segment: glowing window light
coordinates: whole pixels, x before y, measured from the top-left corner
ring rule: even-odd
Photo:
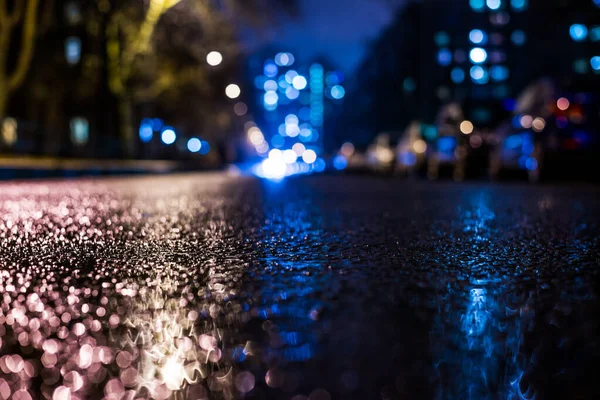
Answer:
[[[588,34],[588,30],[586,26],[581,24],[573,24],[570,28],[569,32],[572,39],[575,41],[579,42],[585,40]]]
[[[502,3],[501,0],[486,0],[487,7],[492,10],[497,10],[500,8]]]
[[[469,36],[469,40],[474,44],[486,44],[487,40],[487,34],[481,30],[479,29],[474,29],[470,31]]]
[[[140,125],[139,130],[139,137],[142,142],[146,143],[152,140],[153,136],[153,130],[151,121],[144,120]]]
[[[527,9],[528,5],[528,0],[511,0],[511,5],[514,10],[519,11],[523,11]]]
[[[265,91],[276,91],[278,87],[277,82],[274,80],[268,80],[264,83],[263,87]]]
[[[452,54],[449,49],[445,48],[438,50],[438,52],[437,59],[439,64],[442,66],[449,66],[452,61]]]
[[[200,139],[196,138],[190,138],[187,143],[187,148],[191,153],[199,152],[202,146]]]
[[[279,99],[279,98],[278,94],[274,91],[268,91],[264,94],[263,99],[265,104],[268,105],[276,105]]]
[[[173,144],[174,143],[176,139],[176,135],[175,131],[171,128],[167,127],[162,131],[161,136],[161,140],[164,144],[169,145]]]
[[[302,157],[303,161],[308,164],[311,164],[315,162],[317,158],[317,155],[315,151],[311,149],[308,149],[303,152]]]
[[[600,56],[595,56],[591,58],[590,63],[591,67],[596,71],[600,71]]]
[[[478,64],[485,62],[487,59],[487,54],[486,50],[482,48],[477,47],[470,50],[469,57],[470,59],[473,63]]]
[[[210,66],[217,66],[221,64],[223,60],[223,57],[221,53],[217,51],[212,51],[207,54],[206,60],[207,62]]]
[[[465,78],[465,74],[464,70],[458,67],[455,68],[451,70],[451,78],[454,83],[458,84],[463,82]]]
[[[288,87],[285,92],[287,98],[291,100],[294,100],[298,98],[300,94],[300,93],[296,88],[292,87]]]
[[[296,162],[298,156],[294,150],[290,149],[286,150],[284,150],[282,156],[283,159],[286,164],[291,164],[295,162]]]
[[[525,43],[526,39],[526,35],[524,31],[520,30],[516,30],[512,32],[511,37],[511,41],[517,46],[521,46]]]
[[[434,37],[434,40],[437,45],[437,46],[442,47],[446,46],[450,43],[450,39],[449,35],[445,32],[441,31],[442,32],[437,32]]]
[[[225,92],[226,96],[232,99],[234,99],[240,96],[241,92],[241,90],[239,86],[235,84],[230,84],[226,87]]]
[[[292,81],[292,84],[294,88],[298,90],[302,90],[306,88],[308,83],[306,78],[303,76],[299,75],[295,77],[294,77]]]
[[[81,40],[76,37],[72,36],[65,39],[65,58],[68,64],[73,65],[77,64],[81,58]]]
[[[475,11],[483,11],[483,10],[485,6],[485,1],[483,0],[470,0],[470,4],[471,8]]]
[[[338,85],[336,85],[331,88],[331,95],[333,98],[338,100],[343,98],[345,95],[345,90],[342,86]]]
[[[490,75],[493,80],[498,81],[503,81],[507,79],[509,75],[509,71],[507,67],[503,66],[494,66],[490,68]]]
[[[473,81],[474,82],[478,84],[484,84],[488,83],[489,79],[489,75],[487,71],[483,68],[479,66],[473,66],[470,71],[470,75]]]
[[[264,75],[265,75],[270,78],[274,77],[278,74],[278,69],[277,65],[272,62],[269,61],[265,63],[264,68]]]

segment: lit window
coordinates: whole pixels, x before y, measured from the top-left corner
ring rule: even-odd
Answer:
[[[588,30],[586,26],[581,24],[572,24],[570,28],[570,35],[573,40],[579,42],[585,40],[588,34]]]
[[[473,48],[470,52],[469,56],[471,61],[476,64],[484,63],[487,59],[487,51],[482,48],[476,47],[478,48]]]
[[[450,51],[446,48],[439,50],[437,58],[438,59],[438,63],[443,66],[447,66],[451,64],[452,60],[452,55]]]
[[[477,29],[473,29],[469,34],[469,40],[474,44],[482,44],[482,45],[486,44],[487,40],[487,34],[481,30]]]

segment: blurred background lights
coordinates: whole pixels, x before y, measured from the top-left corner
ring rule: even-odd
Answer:
[[[298,90],[302,90],[306,88],[308,83],[306,78],[304,76],[298,75],[293,78],[292,83],[293,87]]]
[[[11,146],[17,141],[17,127],[18,125],[16,119],[9,117],[7,117],[3,120],[1,132],[3,141],[6,145]]]
[[[527,9],[528,4],[528,0],[511,0],[511,5],[514,10],[519,11],[523,11]]]
[[[569,99],[562,97],[557,100],[557,108],[560,110],[564,111],[568,109],[570,105]]]
[[[306,149],[303,143],[296,143],[292,146],[292,150],[296,153],[297,156],[301,156],[304,152]]]
[[[526,39],[526,35],[524,31],[520,30],[516,30],[512,32],[511,37],[511,41],[517,46],[521,46],[525,43]]]
[[[89,124],[86,118],[80,117],[72,118],[70,122],[71,138],[74,144],[79,145],[83,145],[88,142],[89,136]]]
[[[278,88],[277,82],[274,80],[268,79],[270,80],[265,81],[263,87],[265,91],[276,91]]]
[[[463,134],[467,135],[472,133],[474,129],[473,123],[465,119],[460,125],[460,130]]]
[[[171,128],[167,127],[162,131],[161,136],[161,141],[165,144],[169,145],[174,143],[176,139],[176,134],[174,130]]]
[[[526,129],[532,128],[531,127],[533,122],[533,118],[529,115],[523,115],[520,120],[521,126]]]
[[[194,152],[199,152],[202,146],[200,139],[196,138],[190,138],[187,143],[187,149],[191,152],[196,153]]]
[[[470,59],[473,63],[478,64],[485,62],[487,59],[487,51],[482,48],[477,47],[470,50],[469,57]]]
[[[438,50],[438,54],[437,58],[438,62],[441,66],[447,66],[451,64],[452,60],[452,54],[449,49],[445,48]]]
[[[271,78],[276,76],[278,72],[278,68],[276,64],[272,62],[268,61],[267,61],[264,66],[264,75]]]
[[[434,40],[437,45],[437,46],[442,47],[449,45],[450,41],[450,37],[449,36],[446,32],[440,31],[440,32],[435,33]]]
[[[600,70],[600,56],[595,56],[591,58],[590,63],[591,66],[593,70],[598,71]]]
[[[469,40],[474,44],[485,44],[487,41],[487,36],[482,30],[478,29],[473,29],[469,34]]]
[[[152,123],[153,122],[144,120],[140,125],[139,130],[139,137],[142,142],[146,143],[152,140],[153,136],[153,130]]]
[[[281,52],[282,53],[278,53],[275,57],[275,63],[279,66],[287,66],[287,67],[291,66],[295,62],[295,58],[294,57],[291,53],[287,53]]]
[[[241,92],[241,90],[239,86],[235,84],[229,84],[226,88],[225,90],[226,96],[232,99],[234,99],[240,96]]]
[[[484,84],[488,82],[489,81],[489,77],[487,71],[483,68],[479,66],[473,66],[470,71],[470,75],[473,81],[474,82],[478,84]]]
[[[594,27],[590,29],[589,34],[590,40],[594,41],[595,42],[600,41],[600,26],[594,26]]]
[[[497,10],[500,8],[502,3],[501,0],[486,0],[486,4],[489,9],[493,10]]]
[[[346,157],[350,157],[354,154],[355,150],[355,146],[351,143],[350,142],[346,142],[341,146],[340,153]]]
[[[537,132],[540,132],[544,130],[546,124],[544,119],[540,117],[536,117],[538,118],[535,118],[532,124],[533,129]]]
[[[454,83],[458,84],[463,82],[465,77],[465,73],[464,70],[459,67],[456,67],[452,69],[451,74],[451,78]]]
[[[271,159],[281,159],[283,158],[283,154],[281,150],[277,149],[271,149],[273,150],[269,151],[268,157]]]
[[[223,60],[222,54],[220,52],[216,51],[212,51],[207,54],[206,60],[209,65],[214,66],[218,66]]]
[[[284,161],[280,158],[274,159],[269,157],[261,163],[262,175],[267,178],[272,179],[280,179],[286,176],[287,166]]]
[[[285,92],[287,98],[291,100],[294,100],[298,98],[300,94],[300,93],[296,88],[292,87],[288,87]]]
[[[271,143],[277,150],[285,145],[285,138],[282,136],[278,134],[275,134],[271,139]]]
[[[298,117],[294,114],[290,114],[285,117],[285,123],[289,125],[296,125],[300,122],[299,121]]]
[[[277,104],[279,98],[278,94],[274,91],[267,91],[264,95],[264,103],[268,105],[273,105]]]
[[[575,41],[581,41],[585,40],[588,34],[588,30],[586,26],[581,24],[572,24],[569,30],[571,38]]]
[[[348,163],[347,158],[342,155],[337,155],[333,160],[333,165],[336,170],[343,170],[347,167]]]
[[[234,105],[234,113],[239,116],[243,116],[247,114],[248,110],[248,109],[247,105],[243,102],[239,102]]]
[[[475,11],[483,11],[483,10],[485,6],[485,0],[470,0],[470,4],[471,8]]]
[[[77,37],[71,36],[65,39],[65,58],[68,64],[73,65],[77,64],[80,60],[81,56],[81,40]]]
[[[507,67],[498,65],[496,66],[492,66],[490,69],[490,75],[492,79],[498,81],[502,81],[507,79],[509,75],[509,71]]]
[[[331,96],[335,99],[342,99],[345,95],[345,89],[340,85],[336,85],[331,88]]]
[[[293,70],[289,70],[291,71],[286,72],[285,77],[286,81],[290,84],[293,84],[293,79],[299,75],[297,71]]]
[[[298,156],[294,150],[290,149],[286,150],[284,150],[282,154],[283,160],[286,164],[291,164],[295,162],[296,162]]]
[[[416,90],[416,82],[413,77],[408,77],[404,79],[403,83],[403,87],[405,92],[414,92],[412,91]]]
[[[303,152],[302,157],[303,161],[308,164],[311,164],[315,162],[317,158],[317,155],[315,151],[311,149],[308,149]]]
[[[421,139],[417,139],[413,144],[413,149],[416,153],[421,154],[425,153],[425,152],[427,149],[427,145],[425,141]]]

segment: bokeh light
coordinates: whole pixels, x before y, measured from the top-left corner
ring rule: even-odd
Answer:
[[[467,120],[464,121],[460,123],[460,130],[463,134],[468,135],[472,133],[474,129],[474,127],[471,121]]]
[[[241,92],[241,91],[240,87],[236,84],[229,84],[226,88],[225,90],[226,96],[232,99],[238,98],[240,96]]]
[[[171,128],[167,127],[162,131],[161,136],[161,141],[165,144],[169,145],[174,143],[176,139],[176,135],[175,131]]]
[[[213,66],[217,66],[221,64],[223,60],[223,57],[221,53],[217,51],[212,51],[207,54],[206,60],[209,65]]]
[[[572,26],[571,24],[569,31],[570,35],[573,40],[578,42],[582,41],[586,39],[588,34],[588,30],[586,26],[582,24],[573,24]]]
[[[308,149],[303,152],[302,157],[303,161],[308,164],[311,164],[315,162],[317,158],[317,155],[315,151],[311,149]]]
[[[469,52],[469,57],[472,62],[476,64],[484,63],[487,59],[488,56],[486,50],[482,48],[478,47],[471,49],[470,54]]]
[[[196,138],[190,138],[187,143],[187,149],[191,152],[195,153],[200,151],[202,145],[200,139]]]
[[[557,100],[557,108],[560,110],[564,111],[568,109],[570,105],[570,103],[568,99],[564,97],[562,97]]]

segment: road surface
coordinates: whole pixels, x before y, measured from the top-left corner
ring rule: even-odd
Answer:
[[[218,174],[0,183],[0,398],[35,399],[233,398],[315,400],[338,399],[595,399],[600,395],[599,346],[600,188],[588,186],[532,186],[524,184],[440,183],[409,183],[395,179],[360,177],[304,177],[275,182]]]

